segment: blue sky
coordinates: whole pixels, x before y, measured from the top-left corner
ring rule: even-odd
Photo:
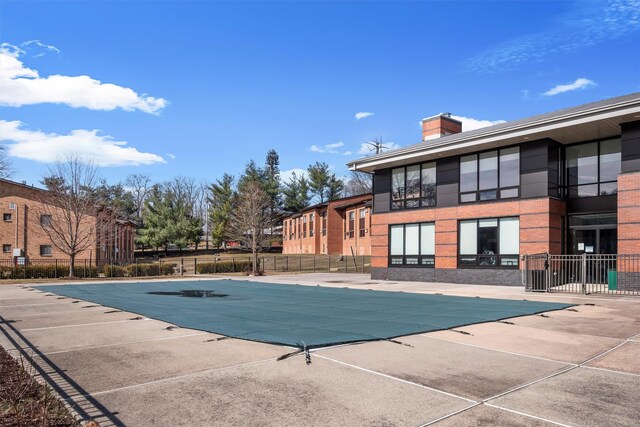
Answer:
[[[347,174],[345,162],[359,157],[362,143],[380,137],[392,147],[420,142],[419,119],[445,111],[464,118],[465,129],[501,120],[511,120],[640,90],[640,0],[582,1],[374,1],[321,2],[317,1],[261,2],[183,1],[1,1],[0,6],[0,122],[0,141],[8,150],[16,172],[13,179],[38,183],[51,163],[71,150],[99,163],[101,175],[114,183],[132,173],[147,173],[156,182],[183,175],[210,182],[226,172],[238,175],[252,157],[260,164],[271,147],[279,151],[282,171],[306,168],[311,162],[326,161],[340,177]]]

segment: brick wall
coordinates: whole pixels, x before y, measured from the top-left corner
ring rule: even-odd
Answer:
[[[544,252],[561,253],[561,218],[565,212],[565,202],[549,198],[537,198],[476,204],[462,205],[454,207],[398,211],[373,215],[371,239],[372,249],[372,267],[385,268],[388,263],[388,225],[417,222],[435,222],[435,235],[436,269],[457,269],[458,241],[458,221],[466,219],[489,218],[516,216],[520,217],[520,254],[530,254]]]
[[[640,172],[624,173],[618,176],[618,192],[617,196],[618,200],[618,254],[640,254]]]
[[[12,249],[17,248],[23,249],[23,256],[33,259],[48,258],[54,259],[58,258],[63,259],[68,257],[54,245],[40,225],[40,216],[44,213],[51,213],[54,221],[64,212],[49,205],[45,210],[42,203],[46,201],[46,192],[42,190],[4,180],[0,180],[0,213],[12,215],[11,221],[7,222],[0,219],[0,245],[11,245],[11,252],[0,252],[0,259],[9,260],[13,259]],[[131,223],[125,222],[119,224],[118,241],[118,259],[123,260],[133,259],[135,229]],[[98,259],[113,258],[113,240],[115,236],[110,239],[103,238],[101,243],[97,242],[77,255],[77,259]],[[96,217],[88,217],[82,226],[96,229]],[[51,256],[40,256],[40,247],[44,245],[51,246]],[[10,203],[16,204],[17,210],[9,210]],[[108,229],[104,232],[111,234]]]

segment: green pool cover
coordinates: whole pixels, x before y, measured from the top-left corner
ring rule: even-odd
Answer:
[[[385,339],[567,308],[572,305],[521,300],[507,300],[350,289],[295,285],[283,285],[235,280],[213,280],[209,281],[178,281],[45,286],[33,286],[40,290],[87,301],[135,313],[183,327],[202,330],[237,338],[291,346],[301,348],[305,345],[310,348],[353,342]],[[188,290],[211,291],[220,297],[186,297],[179,293]]]

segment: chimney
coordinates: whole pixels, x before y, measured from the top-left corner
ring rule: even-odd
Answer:
[[[442,137],[448,135],[462,132],[462,123],[459,121],[451,118],[451,113],[441,113],[437,115],[425,118],[422,121],[422,142]]]

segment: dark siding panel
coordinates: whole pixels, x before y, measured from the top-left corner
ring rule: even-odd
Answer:
[[[621,168],[622,173],[640,171],[640,121],[634,121],[636,122],[625,123],[621,125],[621,159],[622,163]]]
[[[457,206],[458,202],[459,174],[459,163],[457,157],[438,160],[436,166],[437,201],[437,207],[446,207]]]
[[[520,194],[522,198],[531,198],[548,196],[549,190],[549,146],[553,141],[546,139],[524,143],[520,147],[520,160],[521,182]]]
[[[609,212],[617,210],[617,195],[611,195],[609,196],[603,196],[579,198],[567,199],[567,213],[588,213]]]
[[[382,169],[384,170],[375,171],[374,176],[374,192],[373,209],[374,213],[381,213],[388,212],[390,209],[391,176],[391,169]]]

